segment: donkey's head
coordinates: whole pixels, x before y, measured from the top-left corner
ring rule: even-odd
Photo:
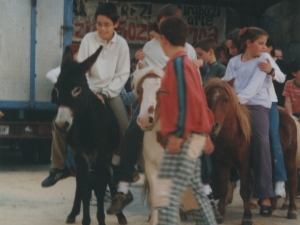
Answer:
[[[159,91],[161,86],[161,82],[163,75],[163,71],[157,68],[152,67],[148,67],[139,71],[138,71],[134,79],[133,85],[137,92],[139,96],[138,101],[140,105],[140,113],[136,121],[143,131],[148,131],[152,129],[159,116],[159,108],[160,103],[159,98]]]
[[[57,116],[55,120],[55,124],[56,128],[62,132],[67,132],[71,128],[74,117],[80,115],[88,109],[89,103],[89,96],[94,95],[89,88],[86,76],[86,72],[90,69],[95,62],[103,47],[101,45],[94,54],[81,63],[74,61],[71,49],[67,47],[64,53],[61,66],[61,72],[55,85],[55,89],[57,93],[57,97],[58,111]]]

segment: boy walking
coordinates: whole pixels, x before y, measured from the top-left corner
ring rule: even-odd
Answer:
[[[216,43],[213,39],[209,38],[206,38],[199,41],[194,44],[194,47],[199,58],[201,59],[208,64],[209,68],[209,72],[204,76],[202,77],[204,85],[207,81],[209,77],[217,77],[221,78],[223,77],[225,73],[226,67],[219,62],[217,61],[215,53],[216,53]]]
[[[213,118],[212,113],[208,110],[204,92],[197,69],[184,50],[184,46],[188,36],[188,28],[185,22],[179,18],[171,17],[163,21],[160,26],[161,38],[161,45],[164,52],[170,59],[167,63],[164,76],[161,87],[161,113],[160,117],[161,125],[161,133],[168,137],[168,141],[158,175],[157,188],[154,205],[159,211],[158,225],[162,225],[179,224],[178,217],[178,212],[181,199],[187,187],[191,186],[194,196],[200,208],[192,212],[197,225],[203,224],[212,225],[217,224],[210,204],[203,189],[200,177],[200,156],[205,144],[205,133],[210,132],[212,126]]]

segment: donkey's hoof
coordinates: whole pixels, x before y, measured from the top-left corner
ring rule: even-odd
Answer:
[[[118,223],[122,225],[126,225],[127,224],[127,220],[124,216],[123,218],[118,218]]]
[[[281,210],[288,210],[289,206],[284,204],[283,204],[281,208]]]
[[[297,213],[295,212],[288,212],[287,217],[287,219],[297,219]]]
[[[75,223],[75,217],[67,217],[66,223],[68,224],[72,224]]]
[[[252,220],[250,219],[243,219],[242,221],[242,225],[252,225]]]

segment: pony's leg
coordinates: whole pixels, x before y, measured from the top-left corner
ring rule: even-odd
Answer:
[[[76,175],[76,188],[74,201],[72,210],[70,214],[68,216],[66,222],[68,224],[75,223],[76,218],[77,214],[78,216],[80,212],[81,201],[80,190],[78,184],[78,179]]]
[[[101,225],[105,225],[104,203],[104,197],[107,183],[109,178],[107,172],[106,173],[105,168],[102,168],[102,171],[97,170],[96,175],[94,191],[97,198],[97,216],[98,224]]]
[[[286,168],[287,174],[287,181],[289,197],[289,204],[287,216],[288,219],[297,219],[297,209],[296,200],[297,186],[297,167],[296,163],[295,158],[291,157],[286,157],[287,158],[285,161]]]
[[[149,187],[150,191],[149,190],[148,200],[150,204],[151,210],[151,215],[149,223],[151,225],[156,225],[158,222],[158,210],[157,210],[152,206],[153,200],[153,193],[155,182],[156,178],[157,180],[157,176],[158,172],[157,169],[154,165],[147,161],[147,158],[145,161],[145,171],[146,177],[149,183]]]
[[[244,212],[243,216],[242,225],[251,225],[252,223],[252,215],[250,207],[251,186],[250,184],[251,179],[250,168],[249,162],[250,156],[246,156],[245,159],[245,161],[240,164],[239,169],[241,183],[240,194],[243,200],[244,208]]]
[[[108,174],[110,178],[109,180],[108,178],[108,184],[110,191],[111,196],[112,198],[117,194],[117,190],[116,186],[113,185],[111,181],[110,173]],[[127,220],[125,216],[122,211],[120,213],[116,214],[116,215],[118,219],[118,223],[122,225],[125,224],[127,224]]]
[[[222,164],[220,160],[216,160],[216,168],[218,173],[219,179],[219,196],[218,209],[222,217],[225,218],[227,201],[226,197],[227,195],[228,187],[227,185],[229,181],[229,174],[230,166],[225,166],[227,167],[221,166]]]

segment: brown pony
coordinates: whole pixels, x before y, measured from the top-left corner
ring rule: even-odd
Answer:
[[[215,123],[211,134],[211,138],[215,145],[215,149],[216,169],[220,180],[219,191],[220,199],[218,205],[219,212],[224,218],[226,210],[226,202],[227,186],[229,175],[229,170],[234,165],[239,171],[241,179],[241,186],[240,193],[244,203],[244,213],[242,225],[252,224],[249,200],[251,191],[250,188],[250,142],[251,132],[249,112],[246,106],[240,105],[233,87],[234,79],[227,82],[222,81],[218,78],[211,78],[205,86],[205,92],[207,97],[208,107],[213,111],[215,118]],[[290,195],[290,200],[288,212],[288,219],[297,219],[297,207],[295,202],[297,186],[297,128],[295,122],[292,117],[279,108],[280,122],[280,138],[282,146],[288,179],[287,184]]]

